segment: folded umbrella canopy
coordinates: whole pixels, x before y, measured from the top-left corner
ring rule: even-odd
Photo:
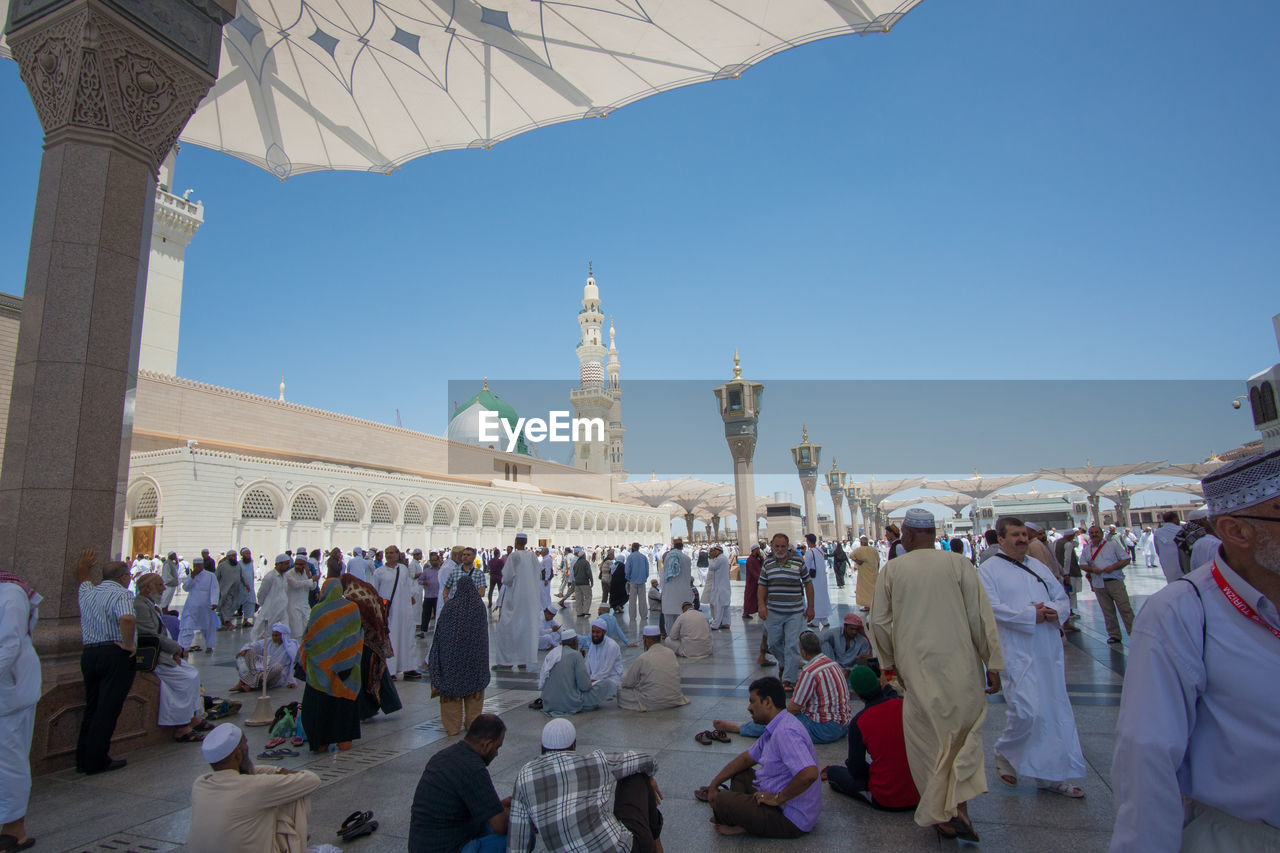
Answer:
[[[224,28],[219,78],[180,136],[182,140],[229,153],[285,178],[310,171],[339,169],[390,172],[413,158],[445,149],[486,148],[529,129],[574,119],[599,117],[643,97],[688,84],[732,77],[771,55],[806,42],[837,35],[886,32],[920,0],[475,0],[239,0],[236,17]]]

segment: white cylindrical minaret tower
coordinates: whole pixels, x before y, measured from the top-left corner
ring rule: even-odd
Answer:
[[[578,316],[580,339],[577,345],[577,354],[580,365],[580,388],[570,393],[570,401],[577,418],[588,419],[599,418],[606,426],[604,441],[586,438],[575,443],[574,466],[599,474],[610,474],[612,469],[610,443],[607,429],[614,404],[613,394],[606,385],[605,362],[608,351],[602,339],[604,317],[600,310],[600,299],[591,264]]]
[[[578,318],[580,329],[580,340],[577,351],[580,364],[580,388],[585,389],[603,388],[604,384],[604,376],[603,363],[608,352],[602,342],[603,316],[600,310],[599,292],[589,263],[589,272]]]

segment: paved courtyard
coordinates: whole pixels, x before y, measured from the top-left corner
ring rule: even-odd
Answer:
[[[1089,853],[1106,850],[1115,813],[1110,767],[1127,647],[1107,646],[1101,615],[1091,595],[1081,596],[1082,632],[1068,636],[1066,677],[1088,770],[1084,800],[1071,800],[1024,785],[1008,790],[997,780],[990,751],[1003,725],[1002,699],[994,696],[984,731],[990,792],[971,803],[971,816],[987,850]],[[580,748],[634,748],[656,752],[665,820],[663,840],[668,851],[764,849],[779,842],[717,837],[709,825],[710,808],[694,799],[693,791],[752,741],[734,735],[731,744],[698,745],[692,738],[715,718],[746,719],[746,687],[752,679],[775,670],[760,671],[754,664],[762,628],[758,621],[743,623],[735,607],[732,631],[714,632],[716,651],[712,658],[682,663],[684,691],[692,702],[683,708],[651,714],[624,713],[608,702],[605,710],[574,717]],[[183,849],[190,818],[190,786],[206,768],[197,745],[168,744],[124,754],[130,765],[121,771],[88,778],[68,770],[35,779],[27,824],[43,851],[99,851],[157,853]],[[433,753],[455,741],[440,729],[438,707],[424,681],[396,683],[406,707],[395,715],[364,724],[362,737],[349,752],[317,757],[309,753],[281,762],[285,767],[313,769],[324,781],[313,797],[310,828],[313,844],[336,841],[335,829],[355,809],[372,809],[380,826],[375,834],[344,846],[348,851],[402,851],[406,847],[411,799],[424,764]],[[806,844],[813,850],[909,851],[943,849],[957,845],[913,824],[910,815],[881,813],[860,806],[824,787],[822,816]],[[548,718],[525,707],[536,695],[536,673],[496,673],[487,693],[486,708],[502,715],[509,728],[504,748],[489,769],[501,797],[509,794],[520,766],[539,752],[539,732]],[[233,657],[248,632],[221,632],[216,654],[194,654],[207,694],[227,696],[236,679]],[[1135,607],[1165,583],[1158,569],[1136,568],[1126,572]],[[843,763],[847,747],[844,740],[817,748],[821,764]],[[831,592],[839,616],[852,609],[853,585]],[[256,754],[267,740],[266,728],[247,728],[248,738]],[[276,705],[299,698],[301,691],[272,690]],[[251,697],[232,722],[241,724],[254,705]],[[624,649],[624,664],[641,651]],[[741,583],[734,583],[734,601],[741,601]],[[629,635],[640,632],[622,619]]]

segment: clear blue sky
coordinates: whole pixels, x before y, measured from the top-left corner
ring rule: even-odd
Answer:
[[[392,423],[399,407],[406,426],[440,433],[445,425],[450,377],[576,378],[576,313],[588,260],[594,261],[606,313],[616,314],[624,378],[726,378],[735,345],[753,378],[1244,378],[1278,360],[1269,317],[1280,310],[1280,162],[1277,157],[1280,3],[1256,0],[1216,6],[1155,0],[1096,4],[924,1],[888,35],[831,39],[785,53],[732,80],[653,97],[596,120],[537,130],[487,151],[450,152],[415,161],[391,177],[341,173],[302,176],[285,183],[230,157],[188,145],[179,160],[176,187],[205,202],[207,221],[187,253],[179,374],[272,396],[283,371],[291,400]],[[0,289],[21,294],[39,155],[40,130],[14,63],[0,63],[0,153],[7,167],[0,217]]]

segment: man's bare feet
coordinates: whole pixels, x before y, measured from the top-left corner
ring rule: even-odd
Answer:
[[[723,720],[713,720],[713,729],[733,733],[740,733],[740,724]]]
[[[828,781],[828,775],[825,769],[820,772],[820,780],[826,782],[824,781]]]
[[[723,836],[731,836],[745,834],[747,830],[742,827],[720,824],[713,821],[713,827],[716,833]]]

